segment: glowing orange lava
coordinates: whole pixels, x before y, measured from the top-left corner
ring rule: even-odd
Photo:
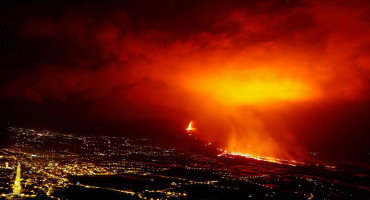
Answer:
[[[239,152],[232,152],[224,151],[224,152],[218,155],[218,156],[229,155],[236,156],[240,156],[257,160],[269,162],[280,164],[284,164],[292,166],[302,165],[304,164],[303,162],[299,162],[294,160],[287,160],[275,158],[270,157],[256,156],[248,154],[244,154]]]
[[[195,130],[193,126],[193,122],[191,121],[190,121],[188,126],[186,130],[189,131],[194,131]]]

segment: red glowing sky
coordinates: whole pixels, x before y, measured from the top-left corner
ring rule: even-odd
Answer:
[[[3,4],[1,18],[3,46],[1,52],[4,67],[1,72],[1,92],[2,106],[11,120],[51,122],[60,126],[70,126],[74,123],[116,123],[115,127],[130,132],[150,132],[161,137],[180,133],[192,119],[199,137],[207,141],[212,141],[229,150],[268,156],[287,157],[307,150],[348,151],[366,151],[370,127],[368,123],[370,106],[369,102],[370,54],[370,2],[364,1],[190,1],[183,2],[165,1],[153,2],[149,1],[94,3],[88,2],[47,4],[22,2]],[[142,123],[148,123],[153,128],[138,130]]]

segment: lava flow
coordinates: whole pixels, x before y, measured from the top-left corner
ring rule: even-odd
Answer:
[[[229,155],[235,156],[239,156],[252,159],[268,162],[270,162],[280,164],[290,165],[293,166],[302,165],[305,163],[293,160],[287,160],[275,158],[270,157],[256,156],[248,154],[244,154],[239,152],[233,152],[225,151],[220,154],[217,155],[220,156],[231,156]]]
[[[233,152],[225,150],[222,150],[222,153],[218,154],[218,156],[239,156],[252,159],[269,162],[280,164],[284,164],[293,166],[302,165],[305,163],[293,160],[281,159],[278,158],[261,156],[257,155],[247,154],[239,152]],[[187,128],[185,129],[188,133],[191,137],[193,135],[190,133],[196,129],[193,126],[193,121],[190,121]],[[209,142],[208,145],[212,144],[213,143]]]

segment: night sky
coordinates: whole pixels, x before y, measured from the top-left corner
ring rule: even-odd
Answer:
[[[2,122],[33,128],[45,128],[87,135],[149,136],[175,145],[180,144],[189,121],[193,121],[197,137],[205,141],[214,143],[227,150],[266,156],[290,158],[307,151],[319,151],[326,155],[336,158],[366,157],[370,149],[370,31],[370,2],[365,0],[347,1],[256,1],[217,0],[201,1],[123,1],[1,1],[0,6],[0,104]]]

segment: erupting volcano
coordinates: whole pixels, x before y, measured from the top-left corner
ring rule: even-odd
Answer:
[[[74,5],[35,5],[28,3],[12,3],[3,13],[2,27],[4,42],[2,52],[5,69],[0,72],[1,79],[0,94],[4,116],[19,124],[33,124],[37,127],[54,127],[83,134],[109,133],[113,135],[150,136],[165,143],[170,140],[181,147],[184,122],[191,119],[196,123],[196,135],[200,140],[213,144],[226,151],[266,159],[299,160],[309,152],[321,152],[329,158],[350,156],[357,154],[367,158],[369,133],[368,114],[370,110],[369,95],[370,60],[369,13],[370,4],[366,1],[274,1],[201,1],[169,2],[165,1],[161,3],[123,2],[111,4],[85,2]],[[195,130],[191,121],[186,129],[189,134]],[[42,15],[40,9],[49,11]]]
[[[13,1],[1,0],[0,5],[0,107],[2,119],[0,123],[0,175],[11,178],[0,180],[0,196],[5,198],[20,197],[37,197],[48,199],[89,199],[88,197],[74,198],[74,192],[81,196],[79,189],[96,198],[91,190],[110,193],[109,199],[156,199],[328,199],[336,198],[350,199],[368,194],[362,190],[369,190],[370,133],[370,0],[347,1],[343,0],[185,0],[57,1]],[[98,180],[101,175],[110,177],[104,181]]]

